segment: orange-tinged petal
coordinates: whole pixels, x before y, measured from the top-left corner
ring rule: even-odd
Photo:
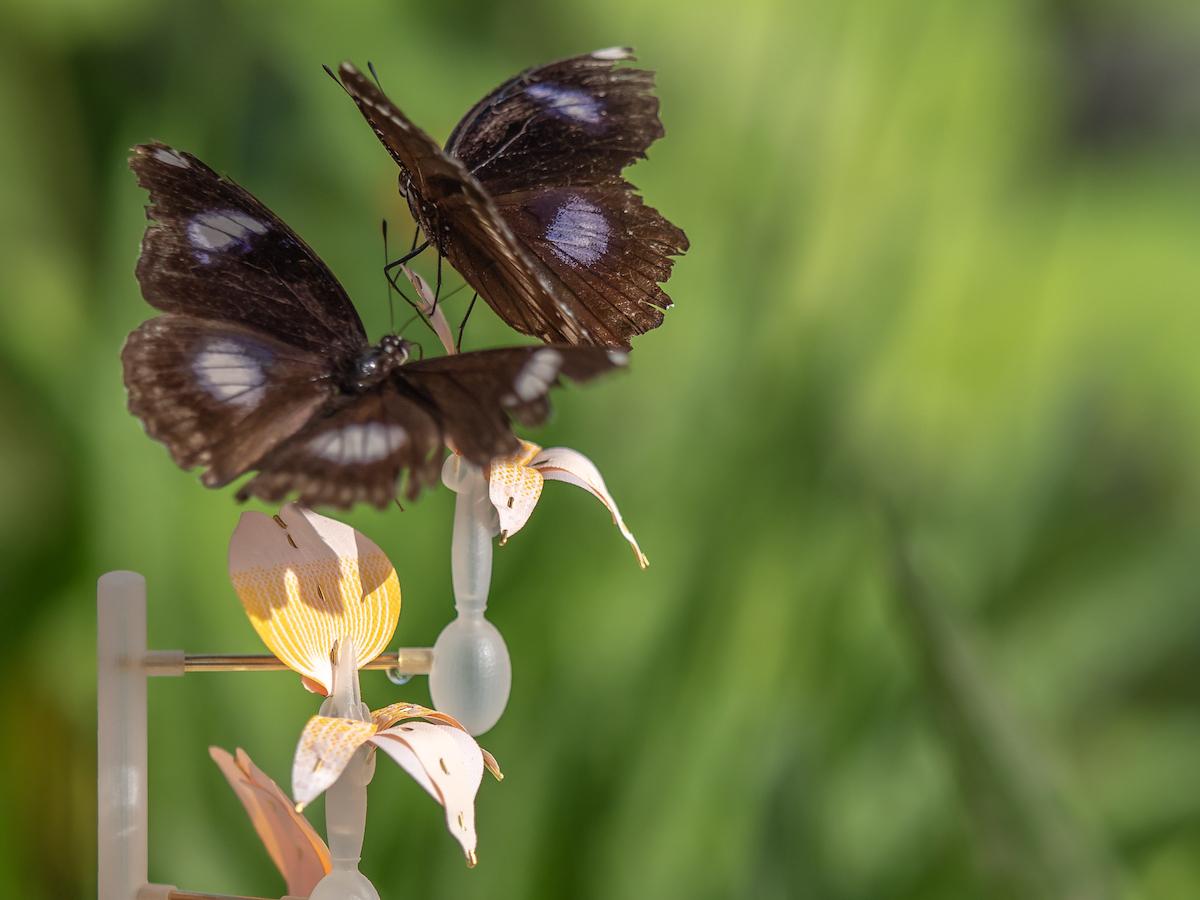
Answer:
[[[355,753],[377,730],[373,723],[338,717],[314,716],[307,723],[300,738],[293,763],[292,788],[297,809],[301,809],[336,782]]]
[[[467,731],[453,716],[420,705],[404,702],[398,702],[382,708],[371,713],[371,720],[379,730],[385,729],[404,719],[415,718],[424,718]]]
[[[586,457],[576,451],[566,448],[550,448],[542,451],[530,462],[530,466],[538,470],[545,479],[565,481],[587,490],[603,503],[611,514],[614,523],[630,545],[642,569],[648,567],[648,560],[622,518],[618,508],[596,466]]]
[[[497,512],[499,519],[501,545],[522,528],[528,520],[540,497],[544,482],[542,474],[529,465],[541,450],[537,445],[523,441],[521,450],[512,457],[492,463],[487,472],[490,499]]]
[[[236,759],[221,748],[209,747],[210,755],[217,764],[242,803],[267,851],[286,882],[288,895],[308,896],[321,878],[331,870],[331,857],[328,848],[309,822],[296,810],[277,784],[260,770],[243,750],[238,749]]]
[[[470,865],[475,863],[476,836],[474,818],[474,800],[481,782],[484,765],[483,754],[475,740],[466,732],[452,726],[422,721],[410,721],[379,732],[369,740],[390,756],[445,808],[447,826],[454,838],[459,842]]]
[[[235,588],[257,633],[273,654],[327,694],[332,684],[331,649],[340,636],[353,636],[359,667],[383,652],[394,632],[400,608],[400,588],[394,568],[377,545],[349,526],[290,503],[275,517],[252,511],[243,514],[229,544],[229,570]]]

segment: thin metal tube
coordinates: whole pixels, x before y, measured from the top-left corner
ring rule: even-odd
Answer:
[[[224,672],[277,671],[286,670],[287,666],[273,655],[185,654],[184,659],[184,672]],[[432,648],[403,648],[398,651],[384,653],[364,665],[362,669],[375,670],[397,669],[404,674],[417,675],[428,674],[431,668],[433,655]]]

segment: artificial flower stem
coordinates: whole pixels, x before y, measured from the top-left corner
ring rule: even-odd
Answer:
[[[511,663],[505,642],[497,629],[485,617],[492,570],[493,542],[499,531],[499,518],[490,500],[488,483],[482,471],[456,454],[449,457],[443,468],[443,483],[457,494],[452,542],[452,578],[457,616],[438,636],[430,673],[430,689],[436,708],[455,717],[474,736],[491,728],[505,709],[511,685]]]
[[[318,883],[311,896],[311,900],[379,900],[373,885],[358,870],[365,829],[367,802],[367,786],[373,774],[374,761],[365,745],[357,751],[338,779],[326,792],[327,841],[332,859],[332,870]],[[354,638],[342,637],[334,648],[333,682],[331,693],[321,706],[320,715],[370,722],[370,712],[361,701]]]
[[[443,471],[443,480],[450,489],[456,491],[455,513],[452,542],[452,577],[456,610],[461,614],[482,614],[486,610],[492,570],[493,540],[499,532],[498,518],[489,498],[487,483],[480,469],[454,454],[448,460]]]

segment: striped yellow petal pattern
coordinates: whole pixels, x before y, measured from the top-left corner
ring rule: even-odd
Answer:
[[[504,545],[511,536],[521,529],[528,520],[540,497],[544,482],[542,474],[530,465],[542,448],[530,442],[522,441],[520,450],[514,456],[493,462],[487,470],[490,499],[498,514],[500,527],[500,544]]]
[[[269,650],[288,666],[329,692],[332,684],[331,648],[340,637],[353,637],[359,668],[383,651],[394,633],[402,600],[395,570],[379,547],[351,527],[291,503],[273,517],[251,511],[243,514],[230,542],[229,575],[252,624]]]
[[[307,723],[302,733],[294,758],[292,778],[293,794],[298,811],[337,781],[355,753],[378,730],[373,723],[338,717],[314,716]]]

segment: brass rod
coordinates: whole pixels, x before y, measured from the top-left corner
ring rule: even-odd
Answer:
[[[275,656],[267,654],[255,655],[219,654],[185,654],[184,659],[184,672],[223,672],[276,671],[287,670],[287,666]],[[395,652],[385,652],[361,667],[370,670],[398,669],[405,674],[417,675],[429,673],[432,663],[432,648],[405,648]]]

